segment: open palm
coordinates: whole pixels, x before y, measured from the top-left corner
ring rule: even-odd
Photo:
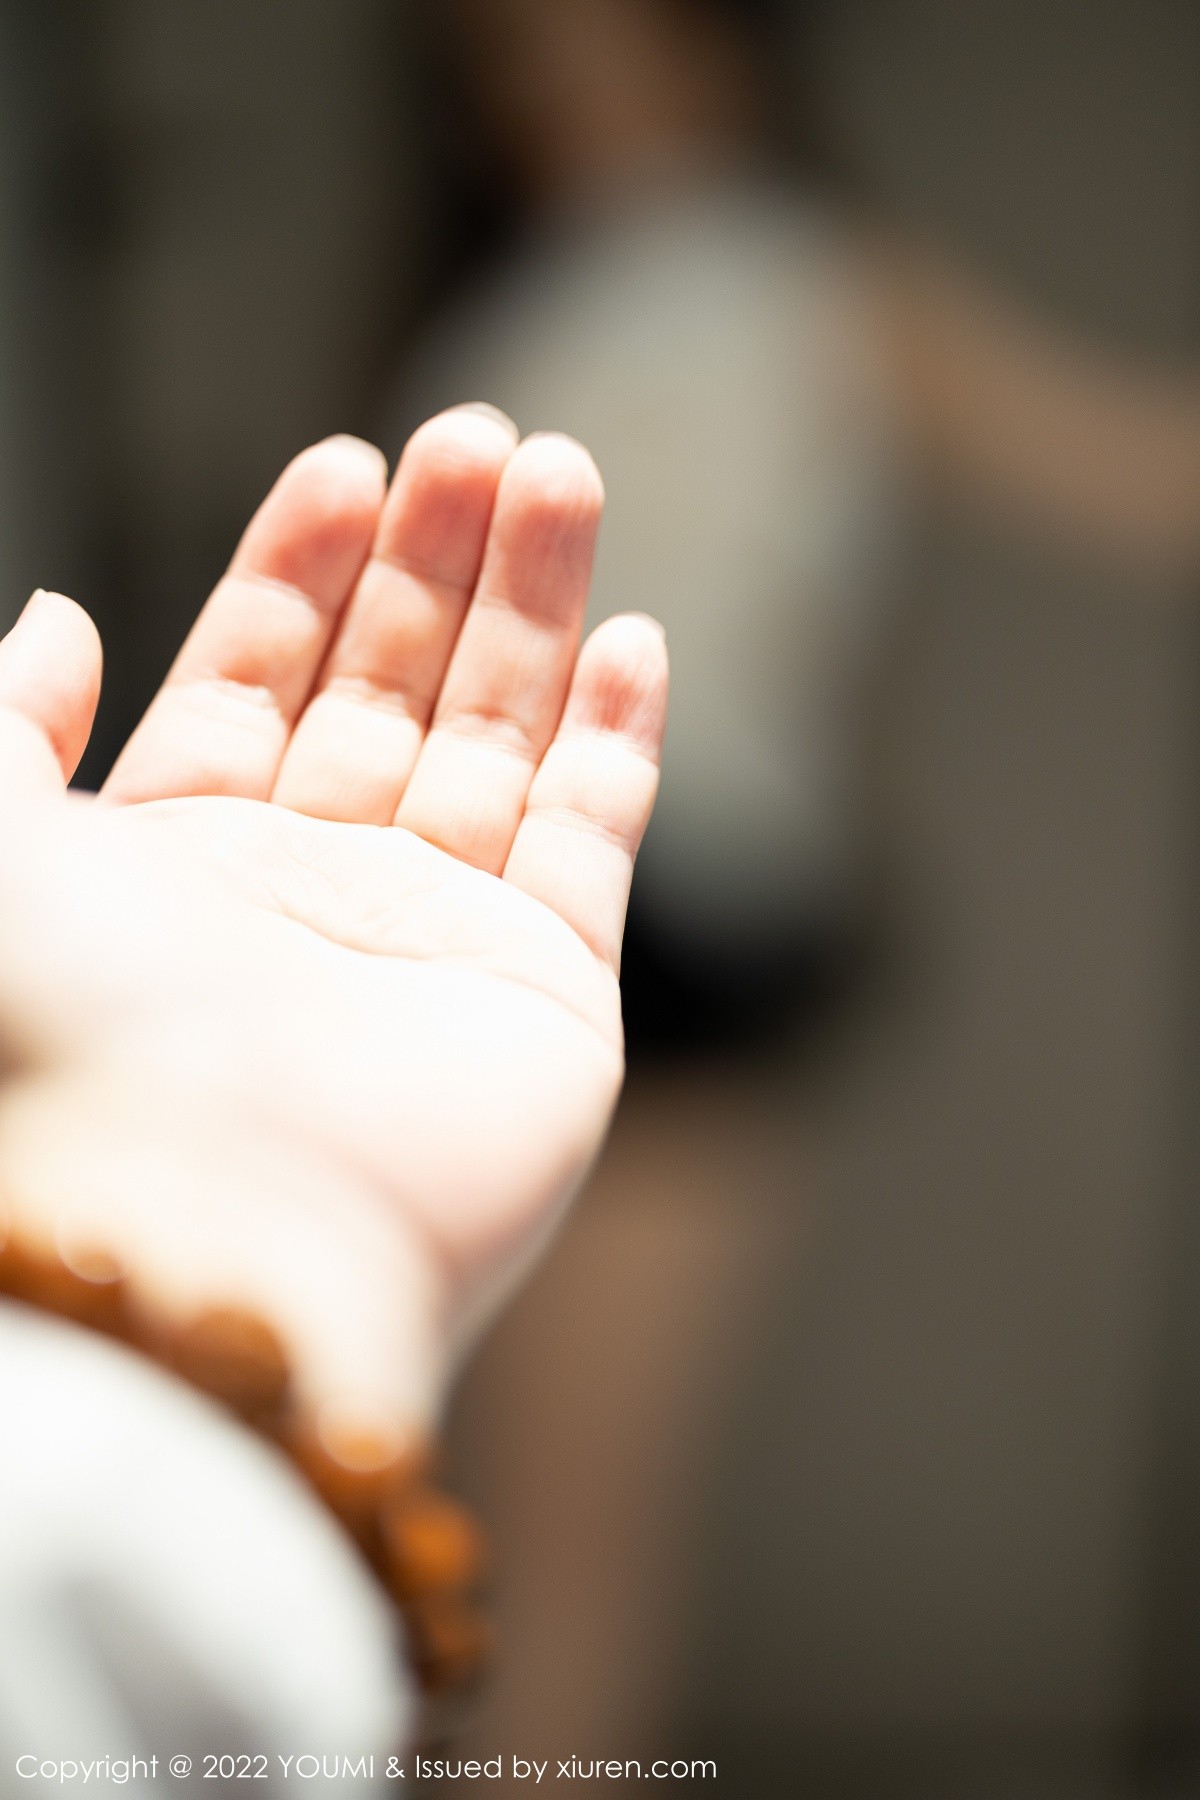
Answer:
[[[658,628],[636,616],[610,621],[578,650],[602,489],[586,452],[554,434],[524,441],[490,409],[458,408],[431,421],[411,439],[387,494],[381,457],[355,440],[333,439],[296,459],[265,502],[97,802],[37,800],[51,752],[68,773],[87,733],[98,672],[90,625],[62,600],[39,601],[0,652],[0,760],[31,802],[20,811],[27,855],[12,861],[5,900],[20,966],[0,969],[0,1006],[48,1022],[0,1116],[0,1175],[13,1198],[12,1254],[89,1278],[112,1267],[148,1327],[184,1340],[191,1324],[231,1305],[267,1321],[286,1347],[296,1406],[329,1457],[347,1466],[385,1463],[436,1408],[450,1349],[532,1252],[595,1153],[621,1082],[619,948],[632,861],[652,805],[665,711],[666,659]]]

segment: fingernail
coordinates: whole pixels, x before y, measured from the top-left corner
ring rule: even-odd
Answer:
[[[449,410],[477,413],[499,424],[512,435],[514,441],[518,441],[520,435],[518,427],[512,419],[498,407],[486,401],[473,401],[458,404]]]
[[[339,445],[354,449],[356,452],[368,454],[376,463],[382,466],[385,476],[387,471],[387,457],[379,447],[368,440],[352,433],[340,432],[331,434],[320,442],[324,445]]]
[[[568,431],[557,429],[538,429],[528,433],[522,441],[520,448],[523,453],[538,446],[546,448],[552,455],[555,462],[560,463],[565,459],[572,468],[576,479],[582,476],[594,485],[593,499],[597,505],[602,506],[605,498],[602,478],[594,458],[586,445]]]
[[[46,598],[46,590],[39,586],[30,595],[18,614],[14,622],[13,629],[33,610],[37,607],[38,603]]]

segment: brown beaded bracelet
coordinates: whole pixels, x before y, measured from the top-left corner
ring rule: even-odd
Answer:
[[[491,1629],[480,1599],[487,1561],[484,1533],[468,1510],[435,1485],[436,1455],[430,1442],[416,1443],[400,1456],[365,1442],[336,1457],[295,1415],[288,1359],[274,1331],[256,1315],[235,1307],[210,1307],[173,1334],[153,1331],[133,1305],[118,1260],[105,1250],[75,1251],[26,1242],[7,1230],[0,1211],[0,1292],[90,1327],[125,1342],[231,1409],[239,1418],[282,1448],[343,1525],[402,1612],[411,1661],[425,1696],[441,1701],[469,1690],[480,1678],[491,1651]]]

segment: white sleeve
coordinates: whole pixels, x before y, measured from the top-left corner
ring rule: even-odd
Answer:
[[[375,1777],[350,1782],[359,1796],[385,1790],[387,1757],[404,1748],[414,1705],[394,1613],[344,1534],[282,1457],[217,1408],[134,1354],[75,1327],[5,1302],[0,1315],[0,1794],[30,1792],[29,1762],[160,1757],[157,1779],[140,1785],[180,1793],[203,1779],[206,1755],[266,1756],[278,1781],[277,1757],[374,1758]],[[307,1794],[343,1789],[342,1779],[325,1781],[326,1766],[303,1786]],[[190,1780],[170,1776],[164,1763],[179,1756],[193,1759]],[[86,1786],[108,1788],[98,1769]]]

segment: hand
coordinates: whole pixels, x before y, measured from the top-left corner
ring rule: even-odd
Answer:
[[[21,1064],[0,1108],[0,1189],[10,1197],[14,1244],[42,1273],[58,1260],[85,1284],[119,1271],[122,1299],[149,1332],[181,1344],[213,1308],[237,1308],[270,1324],[292,1367],[295,1406],[328,1456],[345,1467],[382,1465],[430,1421],[444,1383],[448,1354],[540,1243],[596,1152],[622,1080],[618,953],[633,857],[652,806],[665,713],[666,657],[659,628],[636,615],[608,621],[577,651],[602,489],[586,452],[554,434],[524,441],[491,409],[456,409],[430,421],[409,442],[387,496],[382,458],[357,440],[333,439],[298,456],[265,501],[98,801],[61,795],[88,733],[100,669],[94,630],[72,602],[39,596],[0,648],[0,766],[11,849],[0,884],[0,1007]]]

